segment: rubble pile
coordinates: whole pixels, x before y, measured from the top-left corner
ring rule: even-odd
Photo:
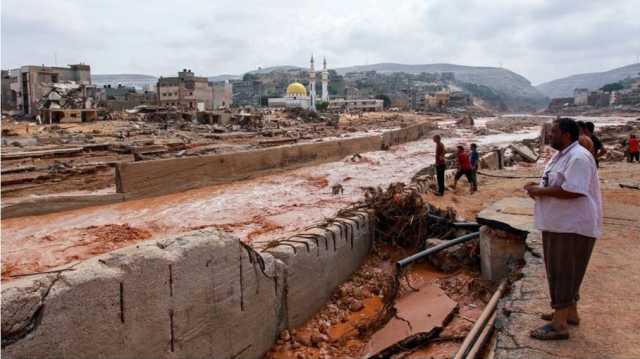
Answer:
[[[340,212],[338,216],[346,216],[356,210],[368,209],[376,219],[376,237],[374,247],[366,262],[349,280],[338,287],[331,297],[329,303],[302,327],[282,332],[276,344],[266,356],[268,358],[314,358],[361,357],[370,337],[394,317],[396,310],[394,306],[396,299],[413,291],[410,284],[403,284],[403,276],[412,277],[416,274],[398,272],[392,262],[425,248],[433,239],[425,242],[425,238],[435,238],[441,242],[452,238],[460,234],[451,224],[456,218],[456,213],[452,209],[440,210],[428,204],[416,190],[402,183],[394,183],[385,190],[378,188],[365,188],[365,200]],[[430,219],[429,214],[439,216],[441,220]]]

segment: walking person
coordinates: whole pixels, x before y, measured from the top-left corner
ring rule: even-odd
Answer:
[[[464,149],[465,148],[461,145],[456,146],[458,150],[457,155],[458,165],[458,169],[455,175],[455,179],[452,188],[456,189],[458,180],[464,175],[465,175],[470,185],[472,194],[476,191],[476,187],[473,174],[471,163],[469,156]]]
[[[558,151],[546,166],[542,179],[539,184],[530,183],[525,186],[525,190],[535,201],[535,225],[542,233],[544,258],[553,314],[543,314],[541,318],[552,322],[530,332],[531,337],[541,340],[557,340],[569,338],[568,324],[579,325],[579,318],[577,308],[579,290],[596,240],[602,233],[602,220],[603,216],[599,180],[594,158],[591,153],[578,144],[580,129],[573,119],[562,118],[555,121],[552,128],[551,146]]]
[[[477,150],[477,146],[474,142],[470,146],[471,151],[470,154],[470,158],[475,189],[477,190],[478,178],[477,171],[478,173],[480,159],[479,154]]]
[[[635,135],[636,134],[631,134],[629,137],[627,148],[628,156],[628,161],[632,163],[634,159],[638,162],[640,162],[640,144],[638,140]]]
[[[436,195],[440,196],[444,196],[445,182],[445,171],[446,167],[445,154],[445,147],[441,140],[440,135],[434,135],[433,140],[436,145],[436,160],[435,158],[436,170],[437,184],[438,186]]]

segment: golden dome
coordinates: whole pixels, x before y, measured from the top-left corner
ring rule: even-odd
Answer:
[[[307,96],[307,92],[305,86],[298,82],[292,82],[287,88],[287,96],[293,97],[294,96]]]

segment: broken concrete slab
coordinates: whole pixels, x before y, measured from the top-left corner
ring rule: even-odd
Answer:
[[[538,157],[538,156],[535,152],[525,145],[516,143],[509,146],[514,150],[514,151],[522,157],[525,161],[533,163],[537,161]]]
[[[510,197],[501,200],[482,210],[476,217],[478,223],[480,224],[510,232],[523,235],[535,230],[533,214],[534,202],[532,199],[525,197]]]
[[[379,353],[390,347],[408,340],[417,335],[427,333],[437,328],[442,328],[450,319],[452,315],[458,309],[458,304],[447,296],[443,290],[437,287],[430,285],[425,285],[415,292],[412,292],[404,297],[397,300],[395,304],[396,316],[389,321],[386,325],[372,336],[366,348],[366,357],[374,356]]]

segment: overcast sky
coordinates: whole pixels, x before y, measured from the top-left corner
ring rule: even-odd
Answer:
[[[328,58],[329,68],[383,62],[415,64],[434,63],[451,63],[467,65],[502,66],[525,76],[535,84],[576,73],[602,71],[636,62],[640,53],[640,5],[637,0],[484,0],[405,0],[399,1],[345,0],[299,1],[155,0],[110,0],[100,1],[78,0],[2,0],[1,60],[3,69],[29,64],[61,65],[82,62],[92,65],[92,73],[138,73],[154,75],[170,75],[182,68],[190,68],[199,75],[238,74],[263,66],[288,65],[307,66],[311,53]]]

